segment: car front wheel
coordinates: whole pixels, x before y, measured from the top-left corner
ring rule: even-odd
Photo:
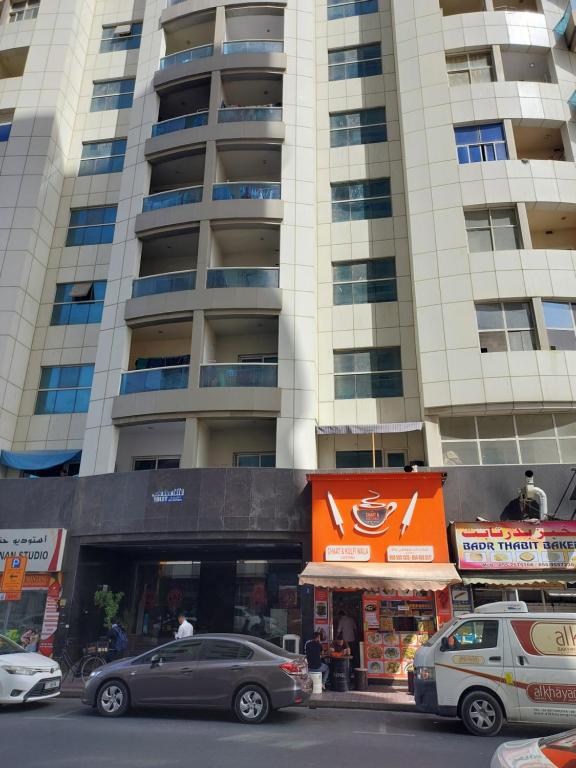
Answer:
[[[129,707],[129,692],[127,687],[121,680],[114,680],[105,683],[99,690],[97,695],[96,706],[98,713],[103,716],[110,717],[119,717],[125,714]]]
[[[470,733],[474,735],[485,736],[493,736],[499,733],[503,725],[504,717],[502,708],[498,700],[488,692],[484,691],[473,691],[465,696],[461,705],[461,716],[465,726]]]
[[[257,685],[246,685],[237,692],[234,702],[234,709],[236,716],[240,722],[248,724],[257,724],[263,722],[268,716],[270,712],[270,704],[268,696],[265,690]]]

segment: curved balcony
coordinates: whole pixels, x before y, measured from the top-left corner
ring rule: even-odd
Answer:
[[[222,46],[223,55],[244,54],[279,53],[283,53],[284,49],[284,44],[282,40],[237,40],[233,41],[225,41]]]
[[[121,378],[120,395],[128,395],[137,393],[156,392],[165,390],[184,389],[188,387],[189,371],[189,365],[184,366],[174,366],[141,370],[131,371],[123,373]]]
[[[218,113],[218,123],[228,123],[258,121],[281,122],[283,113],[282,107],[271,107],[256,106],[252,107],[233,107],[221,108]]]
[[[228,182],[224,183],[213,184],[213,201],[236,200],[281,200],[281,182]]]
[[[279,288],[279,268],[268,268],[250,267],[234,268],[214,268],[208,270],[207,279],[207,288],[249,288],[253,287],[260,288]]]
[[[202,45],[189,49],[188,49],[167,55],[160,60],[160,70],[164,70],[171,67],[181,64],[187,64],[193,61],[206,58],[212,56],[214,52],[214,45]]]
[[[544,14],[513,9],[456,14],[442,17],[442,25],[445,50],[462,50],[493,45],[550,48],[551,44]]]
[[[259,387],[276,388],[278,384],[278,365],[274,363],[221,363],[217,364],[202,365],[200,375],[200,387],[205,388],[252,388]]]
[[[196,288],[196,271],[192,270],[146,276],[134,280],[132,290],[132,298],[137,298],[154,295],[192,290]]]
[[[195,186],[186,188],[157,193],[144,198],[142,212],[144,213],[161,209],[201,202],[203,195],[203,186]]]
[[[181,131],[187,129],[208,125],[208,119],[209,113],[207,109],[196,113],[170,119],[154,124],[152,128],[152,137],[156,137],[175,132]]]

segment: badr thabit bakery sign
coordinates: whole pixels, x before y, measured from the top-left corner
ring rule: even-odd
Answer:
[[[452,527],[454,542],[458,557],[458,566],[460,570],[553,570],[576,569],[576,522],[568,521],[543,521],[536,523],[516,522],[494,523],[455,523]]]

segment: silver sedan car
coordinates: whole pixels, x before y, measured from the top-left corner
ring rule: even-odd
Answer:
[[[95,708],[101,716],[117,717],[126,713],[131,706],[175,707],[231,709],[242,723],[262,723],[272,710],[305,704],[311,696],[312,686],[305,658],[286,651],[264,640],[246,635],[224,634],[204,634],[171,642],[137,657],[121,660],[101,667],[93,673],[85,685],[83,703]]]
[[[491,768],[574,768],[576,764],[576,729],[549,737],[504,743],[498,749],[491,760]]]

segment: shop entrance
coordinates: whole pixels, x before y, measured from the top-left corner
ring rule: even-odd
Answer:
[[[73,634],[83,644],[98,638],[105,632],[102,611],[94,606],[94,592],[105,584],[111,591],[124,593],[119,610],[121,620],[128,632],[131,652],[142,651],[173,639],[178,627],[178,615],[182,611],[194,626],[195,632],[233,632],[258,636],[280,645],[285,634],[302,635],[298,577],[302,565],[300,544],[248,544],[207,543],[158,547],[138,546],[82,547],[74,601],[75,613],[72,620]]]
[[[332,597],[333,637],[336,638],[341,630],[345,640],[349,643],[352,655],[353,668],[360,667],[360,642],[363,642],[362,609],[362,591],[334,590]],[[355,636],[355,641],[351,641],[352,629]]]

